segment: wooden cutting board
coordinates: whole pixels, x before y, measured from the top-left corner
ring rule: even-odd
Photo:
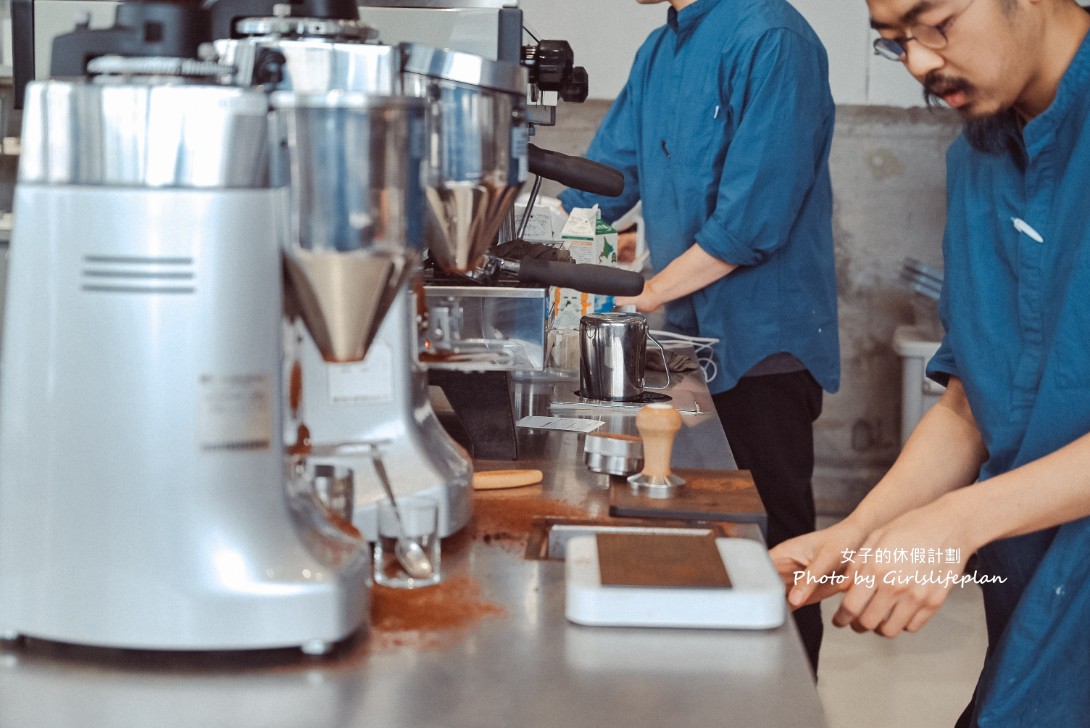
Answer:
[[[767,527],[767,515],[749,471],[732,470],[676,469],[674,473],[685,479],[686,485],[677,495],[669,498],[652,498],[645,494],[633,492],[627,482],[616,478],[610,492],[610,515],[617,517],[650,518],[666,518],[690,521],[729,521],[739,523],[757,523],[764,533]]]

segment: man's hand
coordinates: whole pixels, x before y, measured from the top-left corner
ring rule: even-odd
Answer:
[[[790,608],[794,609],[817,602],[841,592],[847,588],[847,578],[844,572],[851,564],[849,560],[864,540],[865,533],[847,519],[828,528],[785,541],[772,549],[770,555],[784,583]]]
[[[642,293],[634,297],[615,297],[614,302],[615,307],[630,306],[634,306],[636,311],[643,313],[651,313],[658,309],[665,301],[660,300],[653,289],[653,279],[647,282]]]
[[[894,637],[904,631],[916,632],[936,613],[956,583],[952,581],[964,573],[966,561],[979,546],[965,536],[964,521],[948,496],[933,503],[908,512],[870,534],[863,542],[849,569],[845,572],[847,591],[832,621],[837,627],[850,626],[857,632],[872,631],[887,637]]]
[[[619,263],[625,264],[634,262],[636,258],[637,234],[635,228],[629,228],[628,230],[618,233],[617,240],[617,259]]]

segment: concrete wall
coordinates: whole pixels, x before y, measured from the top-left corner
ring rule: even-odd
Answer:
[[[839,393],[828,398],[816,434],[818,460],[815,477],[818,498],[826,512],[837,512],[853,504],[877,481],[900,449],[901,360],[890,347],[894,328],[904,323],[938,324],[934,303],[908,290],[899,278],[902,261],[908,256],[941,267],[941,244],[945,215],[945,149],[960,130],[960,121],[950,112],[934,114],[922,109],[903,110],[878,107],[840,106],[830,163],[834,195],[834,223],[843,382]]]
[[[953,113],[871,106],[840,105],[831,156],[842,366],[842,390],[828,397],[816,432],[817,460],[815,486],[821,512],[840,513],[850,509],[891,465],[900,445],[901,361],[891,347],[893,331],[899,324],[935,323],[934,305],[908,289],[899,279],[903,258],[910,257],[941,266],[941,238],[945,213],[944,158],[945,149],[961,127]],[[535,141],[538,145],[572,154],[582,154],[610,103],[592,100],[583,105],[567,104],[560,109],[556,128],[539,128]],[[558,187],[546,184],[545,194],[556,194]]]

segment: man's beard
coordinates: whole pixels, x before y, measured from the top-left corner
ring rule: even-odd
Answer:
[[[1013,109],[1008,108],[988,116],[964,120],[964,132],[967,140],[973,148],[985,153],[996,155],[1008,154],[1020,160],[1024,155],[1019,116]]]
[[[1010,154],[1016,158],[1023,157],[1023,147],[1021,135],[1021,125],[1017,113],[1010,107],[985,116],[970,117],[963,114],[965,135],[967,140],[974,149],[989,154],[997,155]],[[956,78],[952,79],[944,78],[933,73],[925,78],[923,92],[926,105],[930,108],[935,108],[944,96],[957,92],[972,93],[974,88],[968,81]]]

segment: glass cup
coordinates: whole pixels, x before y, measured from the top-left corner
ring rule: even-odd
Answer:
[[[396,552],[399,530],[397,513],[389,501],[379,502],[377,513],[378,533],[373,552],[374,578],[376,583],[388,587],[412,589],[437,584],[440,580],[440,540],[438,530],[438,504],[435,499],[422,496],[407,496],[397,498],[405,541],[417,544],[432,564],[432,574],[425,578],[416,578],[407,573],[399,560]]]

